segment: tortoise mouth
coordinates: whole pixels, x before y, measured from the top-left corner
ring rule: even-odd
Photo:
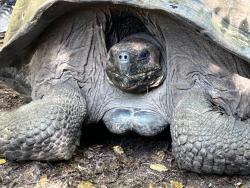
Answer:
[[[155,69],[157,70],[152,70],[145,72],[132,75],[124,75],[110,70],[108,71],[107,69],[108,80],[109,78],[109,83],[117,87],[122,90],[127,92],[138,93],[144,92],[156,87],[160,85],[164,80],[164,74],[163,74],[161,69]]]

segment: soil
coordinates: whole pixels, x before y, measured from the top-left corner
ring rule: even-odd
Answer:
[[[177,188],[186,187],[202,188],[223,187],[227,188],[242,187],[250,187],[250,183],[249,176],[224,176],[204,175],[183,171],[178,168],[171,153],[171,139],[169,129],[157,136],[153,137],[142,137],[135,134],[115,135],[109,132],[102,123],[86,126],[82,130],[81,146],[75,152],[71,160],[51,163],[47,162],[16,162],[6,161],[6,163],[0,165],[0,187],[33,187],[40,188],[45,187],[62,188],[71,187],[88,188],[92,187],[109,188],[116,188],[129,187],[139,188],[144,187],[148,188],[161,187],[173,187]],[[13,110],[23,104],[29,102],[29,97],[23,95],[15,91],[3,83],[0,83],[0,110]],[[160,164],[165,166],[164,172],[160,172],[161,169],[154,170],[150,168],[152,164]]]

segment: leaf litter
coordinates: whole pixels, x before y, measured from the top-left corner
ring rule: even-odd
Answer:
[[[121,136],[111,134],[102,123],[96,125],[85,127],[83,129],[81,145],[74,154],[71,160],[51,163],[45,162],[15,162],[7,161],[0,156],[0,187],[5,188],[9,187],[40,188],[44,187],[49,188],[69,188],[73,187],[82,188],[127,188],[139,188],[143,187],[150,188],[181,188],[185,187],[204,188],[237,188],[250,187],[250,183],[249,176],[224,176],[200,175],[193,173],[179,170],[171,152],[171,141],[169,129],[155,137],[142,137],[135,134],[129,134]],[[8,110],[12,110],[30,101],[29,97],[22,95],[8,87],[5,83],[0,83],[0,111]]]

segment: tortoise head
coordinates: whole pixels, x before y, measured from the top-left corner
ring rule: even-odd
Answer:
[[[164,75],[163,70],[161,64],[161,54],[159,46],[155,40],[150,36],[146,34],[140,35],[132,35],[124,39],[120,42],[116,44],[109,50],[108,57],[108,62],[106,70],[110,83],[122,90],[127,92],[138,93],[147,91],[152,88],[159,86],[164,80]]]

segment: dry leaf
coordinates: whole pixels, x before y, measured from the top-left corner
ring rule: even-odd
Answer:
[[[166,182],[164,182],[163,185],[164,188],[171,188],[171,184]]]
[[[78,188],[95,188],[95,187],[91,182],[87,181],[83,181],[79,183],[77,187]]]
[[[150,183],[148,188],[156,188],[156,186],[152,184],[151,185]]]
[[[167,167],[161,164],[151,164],[150,167],[151,169],[159,172],[166,172],[168,170]]]
[[[47,175],[42,175],[40,178],[39,182],[36,184],[35,188],[46,188],[48,183]]]
[[[176,181],[172,181],[170,182],[171,184],[171,188],[184,188],[184,185],[180,182]]]
[[[101,185],[100,188],[109,188],[105,185]]]
[[[124,151],[122,147],[120,146],[114,146],[113,149],[115,153],[120,155],[124,154]]]
[[[6,163],[6,160],[4,159],[0,159],[0,165],[2,165]]]
[[[155,152],[152,156],[152,159],[158,162],[162,162],[165,156],[165,155],[164,151],[159,151]]]
[[[238,188],[246,188],[246,186],[241,182],[239,182],[235,184],[235,187]]]

